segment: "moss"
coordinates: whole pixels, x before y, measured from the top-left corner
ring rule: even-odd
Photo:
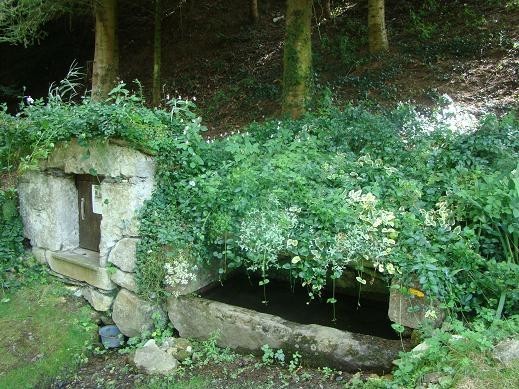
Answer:
[[[312,2],[308,0],[290,0],[287,4],[287,19],[284,58],[283,91],[283,113],[289,115],[293,118],[298,118],[304,113],[306,104],[310,93],[311,71],[312,66],[311,35]]]

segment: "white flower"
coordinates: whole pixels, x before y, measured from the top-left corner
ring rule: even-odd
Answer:
[[[190,180],[189,182],[189,186],[194,187],[196,184],[197,183],[193,180]]]

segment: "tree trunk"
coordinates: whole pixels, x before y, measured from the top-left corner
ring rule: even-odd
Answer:
[[[105,99],[110,91],[114,87],[119,71],[119,62],[117,24],[117,0],[94,0],[95,26],[95,49],[93,70],[92,83],[92,98],[96,100],[101,100]]]
[[[259,20],[258,1],[259,0],[249,0],[250,2],[250,12],[251,22],[254,24],[256,24]]]
[[[388,42],[385,24],[385,9],[384,0],[368,0],[368,26],[369,48],[370,53],[374,54],[389,50],[388,49]]]
[[[283,96],[282,107],[282,113],[293,118],[298,118],[304,114],[309,96],[310,90],[312,59],[311,38],[312,0],[287,0],[286,25],[286,32],[284,50]]]
[[[162,0],[155,0],[154,19],[154,51],[153,74],[152,99],[152,104],[156,106],[160,105],[161,91],[161,65],[162,61],[161,59],[162,55],[161,44],[162,38],[161,34],[162,32]]]
[[[331,6],[331,0],[323,0],[323,11],[324,15],[327,20],[331,20],[332,19]]]

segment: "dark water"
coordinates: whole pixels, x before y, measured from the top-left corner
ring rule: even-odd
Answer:
[[[263,304],[263,288],[258,285],[259,279],[255,278],[248,279],[245,275],[238,275],[228,280],[224,281],[223,286],[219,284],[203,294],[205,298],[278,316],[287,320],[304,324],[318,324],[348,331],[390,339],[399,339],[391,326],[391,321],[387,318],[388,302],[372,301],[361,298],[359,307],[358,299],[348,296],[336,295],[336,322],[332,321],[333,317],[332,304],[325,302],[331,296],[331,292],[323,291],[322,296],[310,300],[307,290],[300,286],[296,286],[292,292],[289,283],[275,280],[271,280],[266,289],[268,305]]]

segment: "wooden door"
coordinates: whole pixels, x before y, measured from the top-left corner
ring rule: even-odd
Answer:
[[[101,210],[100,178],[95,176],[87,175],[76,175],[76,186],[78,190],[79,227],[79,247],[98,252],[100,240],[100,225],[102,217]]]

